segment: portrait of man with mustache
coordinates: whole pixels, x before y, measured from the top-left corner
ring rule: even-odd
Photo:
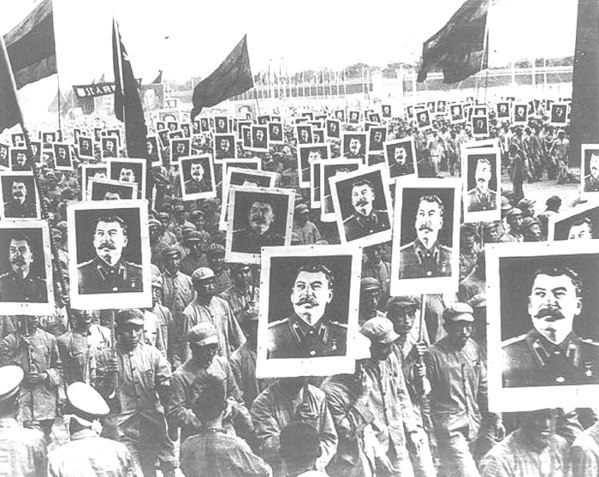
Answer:
[[[27,235],[21,232],[17,232],[10,239],[8,245],[8,253],[10,266],[10,270],[0,275],[0,302],[35,303],[42,303],[48,301],[46,286],[43,280],[34,274],[32,268],[36,255],[33,250],[33,246],[31,238]]]
[[[270,323],[268,329],[268,358],[304,358],[334,356],[342,356],[346,354],[347,334],[347,325],[334,320],[328,313],[327,309],[333,298],[335,278],[331,270],[323,264],[301,265],[296,271],[290,298],[294,312],[290,317]]]
[[[374,203],[376,195],[373,184],[368,179],[357,179],[352,183],[351,190],[351,202],[355,212],[343,222],[345,237],[348,242],[354,240],[390,229],[390,223],[388,213],[383,210],[374,210]]]
[[[452,272],[451,262],[453,250],[439,243],[438,237],[443,225],[444,204],[438,195],[426,195],[420,197],[415,220],[415,227],[417,236],[416,240],[400,248],[400,279],[416,278],[445,277],[451,276]]]
[[[123,253],[128,244],[128,238],[127,227],[123,219],[117,215],[108,215],[97,218],[94,227],[93,244],[96,254],[93,259],[78,265],[78,285],[80,294],[143,292],[142,266],[123,260]]]
[[[22,177],[17,177],[12,180],[12,184],[9,185],[10,195],[10,199],[4,203],[4,218],[8,219],[23,218],[29,218],[33,219],[38,217],[34,193],[29,191],[28,185],[33,186],[33,178],[28,179],[27,181]],[[3,181],[3,188],[8,184]]]
[[[528,297],[528,314],[532,322],[532,329],[526,334],[502,342],[503,368],[502,382],[504,387],[545,386],[566,385],[599,384],[599,345],[595,342],[578,337],[573,330],[575,318],[581,314],[583,303],[583,284],[577,272],[570,267],[558,266],[549,266],[535,271],[530,293]]]
[[[272,246],[281,246],[285,245],[285,236],[274,231],[271,228],[277,217],[272,204],[267,199],[258,199],[253,201],[248,211],[248,221],[246,226],[237,230],[233,231],[233,236],[232,251],[239,253],[243,253],[260,254],[261,247]]]
[[[484,157],[477,158],[474,178],[475,180],[475,187],[468,191],[468,212],[475,212],[495,210],[497,206],[497,193],[489,188],[489,184],[491,180],[493,167],[490,160]]]

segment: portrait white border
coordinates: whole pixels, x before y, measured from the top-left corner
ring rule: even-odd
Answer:
[[[126,308],[150,308],[152,303],[151,276],[151,259],[148,218],[148,200],[124,200],[122,201],[98,201],[74,202],[67,205],[68,248],[70,289],[70,299],[72,308],[95,310]],[[143,292],[80,294],[78,283],[77,243],[77,234],[75,220],[75,211],[95,210],[102,209],[118,214],[119,209],[138,209],[140,223],[141,261],[143,285]]]
[[[320,193],[320,207],[321,211],[320,218],[321,222],[335,222],[335,212],[330,213],[326,213],[324,207],[325,199],[324,167],[330,165],[348,165],[352,164],[357,165],[359,171],[364,165],[362,160],[358,158],[353,159],[341,158],[334,158],[336,159],[322,160],[320,162],[320,172],[321,176]],[[332,191],[331,193],[331,199],[332,197]],[[334,202],[333,207],[334,209]]]
[[[80,163],[81,170],[80,174],[81,180],[81,195],[82,201],[87,201],[89,196],[89,192],[87,186],[88,181],[91,181],[91,179],[86,171],[89,169],[104,168],[106,171],[106,179],[109,180],[108,169],[108,165],[105,163]]]
[[[284,125],[282,121],[273,121],[271,120],[266,124],[268,129],[268,135],[269,143],[272,144],[285,144],[285,132]],[[270,136],[270,129],[271,125],[279,125],[281,132],[282,140],[278,141],[277,140],[273,140]]]
[[[326,147],[327,151],[327,158],[322,158],[319,160],[327,160],[331,159],[331,155],[332,153],[330,143],[320,143],[298,144],[296,150],[296,159],[298,174],[298,179],[299,187],[305,189],[310,187],[311,183],[310,169],[308,172],[308,181],[302,180],[301,153],[302,148],[303,149],[319,147],[318,148]]]
[[[408,137],[406,137],[389,141],[385,141],[383,150],[384,156],[385,172],[387,180],[387,184],[391,186],[393,185],[396,179],[409,177],[414,178],[418,178],[417,162],[416,149],[413,135]],[[390,167],[390,162],[391,158],[389,158],[388,153],[387,147],[401,144],[410,143],[412,158],[413,173],[400,176],[396,178],[391,178]]]
[[[220,163],[224,160],[229,159],[237,159],[237,140],[236,135],[233,131],[232,133],[215,133],[213,140],[214,147],[213,148],[213,157],[215,162]],[[232,140],[231,146],[233,150],[233,156],[231,157],[217,159],[217,152],[216,148],[217,140],[225,136]],[[190,156],[185,156],[188,157]]]
[[[486,115],[472,115],[470,119],[470,125],[472,129],[472,134],[474,138],[487,138],[489,135],[489,117]],[[485,120],[486,128],[486,132],[484,133],[475,133],[474,130],[474,121],[477,119],[483,119]]]
[[[519,102],[514,102],[512,106],[512,125],[515,126],[520,125],[524,126],[527,125],[528,121],[529,111],[528,113],[529,108],[529,104],[528,102],[518,101]],[[516,111],[520,106],[524,106],[526,111],[526,118],[522,121],[516,121]]]
[[[458,178],[447,178],[439,179],[433,178],[419,179],[415,181],[409,178],[400,178],[396,180],[395,197],[395,211],[392,246],[391,283],[390,291],[392,296],[430,294],[457,293],[459,284],[459,244],[460,210],[462,180]],[[447,277],[414,278],[404,279],[399,279],[400,263],[401,216],[403,205],[403,191],[405,189],[454,189],[454,194],[452,239],[451,276]],[[447,210],[447,204],[443,205]]]
[[[327,118],[325,124],[325,137],[328,139],[340,140],[341,136],[341,121],[335,118]],[[328,126],[329,122],[333,122],[337,123],[337,136],[333,136],[329,135],[329,130]]]
[[[471,148],[462,148],[462,177],[463,181],[462,194],[464,223],[493,222],[501,219],[501,152],[499,148],[494,146],[489,147]],[[477,155],[482,154],[488,155],[495,154],[495,169],[494,173],[496,178],[496,200],[495,209],[487,211],[478,211],[472,212],[468,210],[468,174],[469,170],[468,157],[471,155]]]
[[[586,161],[585,159],[586,151],[591,150],[596,150],[599,155],[599,143],[595,144],[581,144],[581,162],[580,167],[581,171],[580,178],[580,197],[584,199],[591,200],[594,198],[599,198],[599,192],[585,192],[584,187],[585,176],[588,174]]]
[[[84,200],[88,201],[99,202],[92,200],[94,184],[116,185],[129,187],[133,190],[132,199],[118,199],[121,200],[137,200],[138,183],[122,182],[117,180],[107,179],[90,179],[90,187],[88,191],[88,197]]]
[[[550,125],[557,127],[564,127],[568,125],[569,121],[568,108],[569,104],[566,102],[553,102],[551,106],[549,113],[550,113]],[[562,122],[554,122],[553,111],[555,107],[563,107],[565,112],[564,121]]]
[[[337,226],[341,244],[346,244],[357,245],[363,247],[380,244],[390,241],[392,237],[393,227],[393,209],[390,191],[385,174],[385,164],[380,163],[372,166],[364,166],[355,171],[339,176],[334,176],[330,178],[330,184]],[[387,216],[390,226],[388,230],[383,231],[350,241],[348,241],[345,232],[339,199],[337,184],[348,180],[352,180],[365,175],[373,173],[378,172],[380,176]]]
[[[500,259],[510,257],[536,257],[560,255],[599,255],[595,241],[577,241],[576,250],[572,250],[571,242],[566,241],[548,243],[500,243],[486,244],[486,278],[487,311],[488,391],[489,408],[490,412],[512,412],[527,411],[545,408],[563,408],[596,407],[599,385],[591,384],[582,385],[502,387],[502,372],[501,309],[500,279],[499,275]]]
[[[464,105],[461,103],[451,103],[449,106],[449,116],[451,124],[458,124],[463,123],[466,121],[464,109]],[[454,108],[455,107],[459,107],[460,109],[460,118],[456,119],[454,119],[452,112],[452,108]]]
[[[80,134],[77,140],[78,152],[78,157],[81,159],[93,160],[95,158],[94,154],[95,142],[93,138],[82,134]],[[81,139],[83,138],[87,139],[90,141],[91,145],[91,155],[86,155],[81,153]]]
[[[141,190],[141,194],[140,199],[145,199],[146,191],[147,183],[146,185],[147,171],[146,169],[148,161],[146,159],[134,158],[125,158],[110,158],[107,162],[107,178],[111,180],[119,180],[111,178],[112,172],[112,167],[115,162],[124,163],[138,164],[142,166],[142,170],[141,185],[138,180],[136,182],[138,185],[138,189]]]
[[[267,153],[270,149],[270,141],[269,134],[268,125],[264,125],[252,124],[251,129],[251,140],[252,144],[250,150],[256,152]],[[265,134],[266,148],[259,148],[254,146],[254,129],[265,129]]]
[[[148,134],[146,137],[146,144],[149,139],[154,138],[155,140],[156,149],[159,160],[157,161],[151,161],[151,168],[163,166],[164,165],[164,161],[162,153],[162,145],[157,133],[154,134]]]
[[[39,228],[42,232],[42,242],[43,250],[36,252],[43,255],[45,276],[44,284],[45,284],[48,301],[44,303],[18,302],[0,302],[0,307],[4,315],[22,315],[26,314],[39,316],[55,314],[56,306],[54,292],[54,285],[51,247],[50,242],[51,238],[49,226],[48,222],[44,220],[2,220],[0,223],[0,229],[24,229]]]
[[[106,162],[110,160],[111,159],[116,159],[120,158],[119,140],[118,136],[101,136],[100,139],[100,155],[101,161]],[[115,154],[117,154],[113,157],[105,157],[104,152],[104,145],[105,139],[114,139],[115,141]]]
[[[235,214],[236,194],[239,192],[262,194],[268,194],[274,196],[286,196],[288,209],[285,224],[284,247],[291,246],[291,236],[293,224],[295,193],[294,189],[281,188],[243,187],[235,186],[229,186],[228,214],[227,229],[225,251],[225,261],[236,263],[261,264],[261,253],[244,253],[232,251],[233,239],[233,230]]]
[[[355,357],[357,353],[359,327],[358,322],[362,251],[360,246],[344,244],[342,245],[327,245],[323,246],[305,245],[289,247],[266,247],[262,249],[261,274],[260,288],[266,292],[260,294],[256,378],[272,378],[306,376],[328,376],[336,374],[352,374],[355,370]],[[352,271],[349,284],[349,298],[346,351],[345,356],[338,356],[307,358],[267,358],[268,323],[269,309],[269,299],[271,259],[278,257],[305,257],[334,256],[336,255],[352,255],[351,264]]]
[[[63,171],[67,171],[74,172],[73,161],[73,156],[74,152],[71,144],[67,142],[57,142],[52,143],[52,150],[54,154],[54,166],[56,170]],[[70,166],[58,166],[57,151],[59,147],[66,147],[68,151],[70,161]]]
[[[553,214],[548,217],[548,233],[547,242],[566,242],[569,240],[555,240],[555,228],[558,223],[580,214],[591,211],[594,209],[599,209],[599,193],[597,193],[596,197],[586,203],[580,204],[562,211],[556,214]],[[594,240],[599,239],[599,237],[596,239],[591,239]]]
[[[500,119],[506,119],[509,121],[511,118],[511,103],[508,101],[497,101],[495,105],[496,118],[499,120]],[[501,105],[502,104],[506,104],[507,106],[507,115],[500,115],[499,110],[499,105]]]
[[[41,212],[41,208],[40,195],[37,189],[37,185],[32,171],[12,171],[0,169],[0,219],[8,221],[25,221],[29,222],[42,219]],[[4,177],[16,177],[14,176],[30,177],[32,178],[35,196],[36,216],[35,218],[5,218],[4,201],[3,199],[4,195],[3,184],[1,178]]]
[[[200,199],[214,198],[217,196],[215,175],[214,172],[214,161],[210,154],[198,154],[200,155],[186,156],[181,156],[179,159],[179,182],[181,189],[181,196],[183,201],[192,201]],[[188,194],[185,191],[185,183],[183,162],[190,162],[196,159],[204,159],[208,161],[208,165],[211,178],[211,191]]]
[[[369,133],[364,130],[345,130],[341,132],[340,140],[341,144],[340,151],[341,157],[348,159],[357,159],[347,157],[347,154],[351,151],[344,151],[345,139],[347,135],[347,137],[359,135],[359,136],[363,136],[362,147],[364,158],[359,160],[361,160],[363,165],[366,165],[367,161],[368,152],[367,150],[369,138]],[[348,146],[349,148],[349,141]]]

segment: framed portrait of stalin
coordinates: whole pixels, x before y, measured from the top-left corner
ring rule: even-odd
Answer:
[[[354,246],[333,245],[325,247],[311,246],[277,247],[264,247],[261,265],[261,290],[268,290],[260,295],[258,334],[257,377],[262,377],[325,376],[332,374],[353,372],[355,361],[355,347],[358,328],[358,308],[361,267],[361,249]]]
[[[70,289],[71,304],[74,308],[96,310],[118,308],[143,308],[150,307],[152,302],[151,289],[150,249],[148,227],[148,206],[145,200],[71,202],[67,208]]]
[[[0,173],[0,218],[10,220],[41,219],[41,206],[34,179],[32,172],[12,172],[4,171]]]
[[[212,197],[216,197],[216,187],[213,162],[210,155],[202,155],[200,156],[181,157],[179,166],[180,172],[179,177],[183,200],[191,200],[204,199]]]

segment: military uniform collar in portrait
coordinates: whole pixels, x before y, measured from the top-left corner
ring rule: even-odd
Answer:
[[[415,241],[405,246],[400,249],[400,278],[421,278],[432,277],[451,276],[451,262],[452,250],[440,244],[437,240],[430,249],[426,248],[418,238]]]
[[[113,266],[109,265],[97,256],[95,258],[79,266],[79,289],[81,294],[90,293],[142,292],[142,270],[140,266],[132,263],[127,262],[121,259]]]
[[[497,204],[496,199],[496,194],[493,190],[488,189],[486,193],[481,192],[478,188],[474,188],[468,192],[469,203],[468,206],[468,211],[472,212],[481,211],[485,211],[494,210]]]
[[[390,224],[388,219],[388,215],[385,211],[373,209],[368,216],[355,212],[344,221],[346,240],[350,241],[367,236],[390,229]]]
[[[584,192],[598,192],[599,190],[599,178],[595,179],[591,174],[588,174],[584,179]]]

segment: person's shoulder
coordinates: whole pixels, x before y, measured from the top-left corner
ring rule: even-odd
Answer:
[[[81,271],[88,270],[92,268],[94,264],[94,259],[87,261],[80,264],[78,264],[78,269]]]
[[[288,326],[289,324],[289,318],[283,318],[285,319],[278,320],[268,324],[268,327],[269,331],[272,330],[277,330],[282,329]]]
[[[333,333],[337,332],[338,333],[346,333],[348,329],[348,325],[335,320],[329,320],[328,323],[329,328]]]
[[[127,272],[141,275],[143,270],[142,266],[132,262],[124,262],[123,266],[124,265]]]
[[[476,188],[474,188],[470,190],[467,192],[467,194],[469,197],[474,197],[476,192]]]
[[[415,242],[412,242],[400,247],[400,253],[408,253],[412,252],[413,254],[414,250]]]
[[[512,350],[519,349],[526,346],[526,342],[527,334],[523,334],[518,336],[507,339],[502,342],[502,346],[503,350],[508,352]]]
[[[0,275],[0,281],[7,281],[9,280],[11,275],[10,272],[6,272],[1,274]]]
[[[357,223],[357,218],[356,220],[355,214],[352,214],[343,221],[344,225],[350,225],[356,223]]]

